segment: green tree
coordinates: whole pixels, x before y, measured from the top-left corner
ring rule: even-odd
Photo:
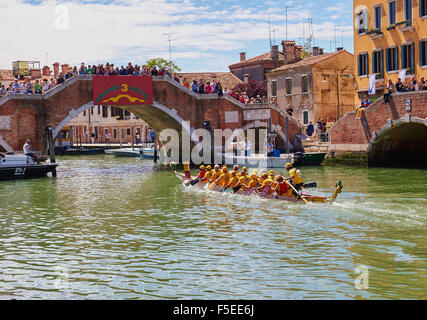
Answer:
[[[312,55],[312,45],[313,37],[311,34],[309,38],[307,38],[307,39],[303,46],[302,55],[302,59],[313,56]]]
[[[147,60],[147,61],[145,65],[147,67],[155,67],[159,69],[166,69],[170,70],[170,72],[174,73],[182,71],[181,70],[181,68],[176,65],[173,61],[169,61],[163,58],[154,58]]]

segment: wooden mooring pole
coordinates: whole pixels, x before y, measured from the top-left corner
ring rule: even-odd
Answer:
[[[155,136],[154,143],[154,163],[157,163],[158,152],[157,151],[159,142],[157,133]]]
[[[46,137],[48,142],[48,146],[50,158],[50,162],[52,163],[56,163],[55,153],[54,146],[53,132],[51,127],[49,126],[45,128]],[[57,173],[56,174],[56,169],[53,169],[52,174],[53,177],[56,177]]]

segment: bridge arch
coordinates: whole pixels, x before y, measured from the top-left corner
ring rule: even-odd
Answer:
[[[152,105],[142,106],[115,106],[113,107],[121,108],[133,113],[146,122],[151,126],[157,135],[164,129],[174,129],[180,133],[183,128],[190,136],[194,129],[177,114],[176,110],[169,108],[155,101]],[[75,109],[71,109],[64,119],[53,129],[53,137],[57,136],[63,127],[79,114],[93,107],[94,105],[92,101],[88,102]]]
[[[395,120],[388,120],[386,125],[374,133],[369,143],[368,150],[369,166],[375,166],[409,167],[414,166],[426,167],[427,151],[427,119],[415,118],[408,116]]]

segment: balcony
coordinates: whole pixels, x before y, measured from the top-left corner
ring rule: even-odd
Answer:
[[[405,20],[407,21],[403,21],[396,23],[396,26],[399,26],[399,31],[403,33],[407,31],[413,32],[414,31],[414,27],[412,21],[413,20]]]
[[[370,35],[371,39],[375,39],[380,38],[383,36],[383,31],[382,33],[381,29],[377,28],[378,29],[371,29],[366,32],[367,35]]]

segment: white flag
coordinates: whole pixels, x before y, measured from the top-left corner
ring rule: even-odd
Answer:
[[[404,70],[399,70],[399,74],[398,72],[399,77],[403,83],[405,82],[406,74],[406,69],[402,69]]]
[[[370,76],[369,74],[369,95],[374,95],[376,92],[376,76],[375,74],[371,74]]]

